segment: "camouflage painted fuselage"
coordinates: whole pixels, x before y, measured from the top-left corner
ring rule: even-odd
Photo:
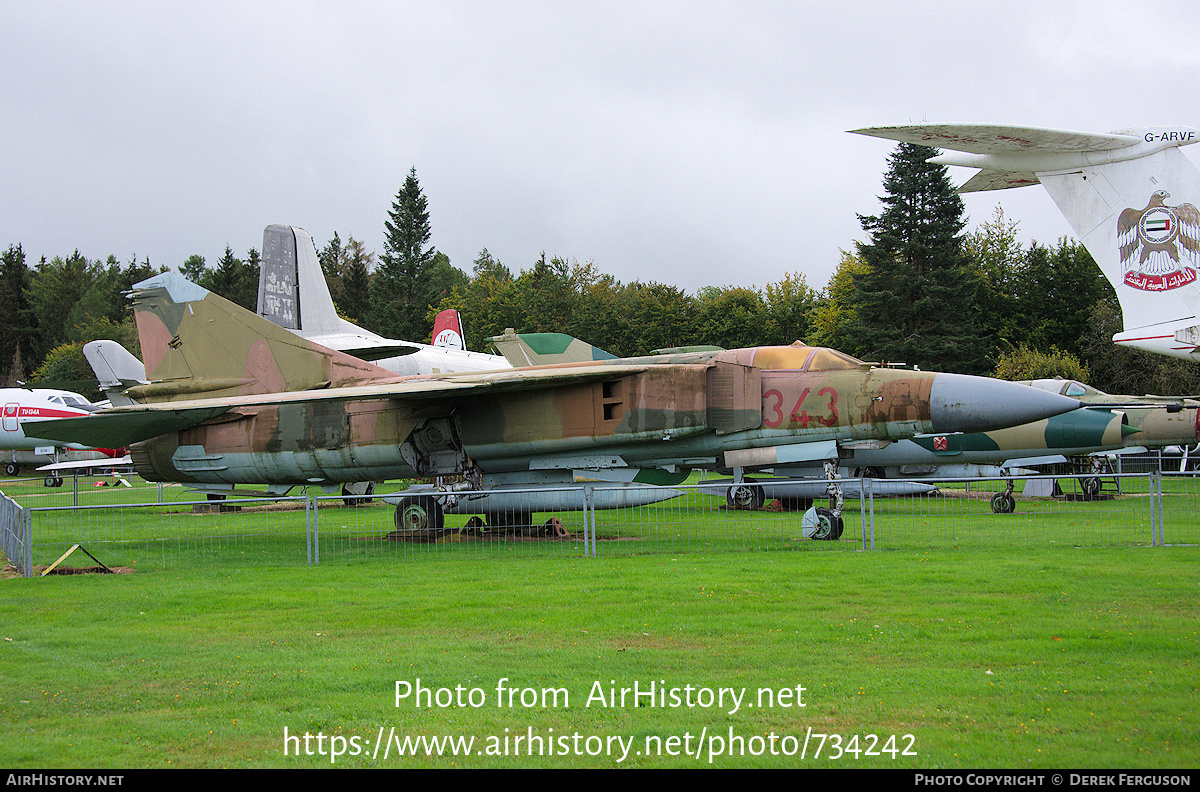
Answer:
[[[363,398],[238,407],[208,423],[137,444],[130,449],[138,472],[148,479],[212,483],[271,483],[342,482],[461,473],[471,468],[486,473],[607,468],[722,468],[730,464],[725,453],[827,440],[892,440],[934,430],[930,401],[934,373],[871,368],[827,350],[795,346],[612,361],[612,376],[604,376],[603,363],[555,368],[580,370],[586,381],[549,387],[444,394],[435,404],[404,398]],[[520,376],[497,373],[498,380]]]
[[[795,345],[584,362],[494,371],[403,377],[303,339],[169,272],[135,285],[133,299],[149,384],[126,391],[139,403],[53,426],[53,431],[96,439],[91,445],[128,445],[138,473],[150,480],[213,484],[328,484],[456,474],[529,481],[568,480],[575,471],[655,471],[676,474],[689,468],[766,467],[783,462],[837,457],[836,442],[891,441],[922,433],[983,431],[1037,420],[1079,406],[1065,397],[987,378],[875,367],[828,349]]]
[[[1137,405],[1116,407],[1131,431],[1126,432],[1124,445],[1157,448],[1172,445],[1190,445],[1200,441],[1200,400],[1180,397],[1111,395],[1074,380],[1054,379],[1042,379],[1022,382],[1040,390],[1067,396],[1092,405]]]
[[[951,465],[975,465],[996,466],[1026,460],[1025,464],[1039,464],[1030,460],[1050,461],[1049,457],[1066,457],[1122,448],[1128,435],[1136,431],[1128,426],[1120,414],[1102,410],[1080,409],[1025,425],[988,432],[924,437],[901,441],[879,449],[855,450],[844,456],[843,465],[856,469],[867,468],[886,469],[887,477],[899,477],[916,472],[915,468],[933,468]]]

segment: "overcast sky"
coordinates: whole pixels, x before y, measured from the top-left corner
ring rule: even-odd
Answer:
[[[430,208],[433,244],[466,272],[483,247],[515,271],[529,267],[541,252],[588,262],[624,281],[655,281],[683,286],[763,285],[799,271],[815,289],[825,285],[843,250],[864,237],[856,214],[876,214],[890,142],[847,134],[847,129],[925,121],[1003,123],[1101,132],[1155,124],[1200,125],[1196,79],[1200,69],[1200,13],[1193,2],[824,2],[611,2],[65,3],[0,1],[3,41],[0,51],[0,245],[22,244],[31,263],[78,249],[89,258],[148,256],[152,264],[176,267],[195,252],[214,264],[228,243],[239,256],[261,245],[264,225],[283,222],[304,227],[321,246],[336,232],[381,253],[386,214],[409,169],[415,167]],[[967,196],[972,227],[989,219],[998,201],[1028,239],[1051,243],[1071,230],[1040,187]],[[959,184],[971,174],[952,168]]]

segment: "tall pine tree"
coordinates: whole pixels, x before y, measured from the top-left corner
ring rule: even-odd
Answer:
[[[884,178],[883,212],[877,216],[859,218],[871,241],[856,244],[867,271],[854,273],[852,304],[856,315],[845,331],[856,355],[959,373],[979,374],[989,370],[990,345],[977,328],[979,276],[968,264],[961,233],[965,225],[963,203],[948,178],[946,167],[926,162],[936,150],[902,142],[889,160],[889,169]]]
[[[425,320],[428,305],[422,302],[430,269],[435,259],[435,249],[428,245],[431,233],[427,202],[421,190],[414,166],[397,195],[385,224],[386,233],[383,254],[379,256],[380,265],[371,284],[371,329],[388,337],[417,340],[427,334],[429,325]]]

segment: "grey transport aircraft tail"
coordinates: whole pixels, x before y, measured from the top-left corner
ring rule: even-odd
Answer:
[[[461,344],[461,328],[458,342],[435,345],[385,338],[339,317],[326,283],[312,238],[304,229],[288,225],[268,225],[264,231],[257,314],[277,325],[322,345],[375,363],[395,374],[416,375],[503,369],[511,367],[503,357],[464,350]]]

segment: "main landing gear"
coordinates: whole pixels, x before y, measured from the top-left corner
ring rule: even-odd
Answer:
[[[528,511],[505,512],[474,516],[468,521],[464,529],[446,528],[443,507],[435,496],[421,495],[404,498],[396,507],[394,518],[396,537],[436,536],[442,533],[478,534],[485,526],[492,534],[516,534],[520,535],[565,538],[571,536],[558,517],[552,517],[543,524],[534,524],[532,513]]]
[[[441,506],[435,498],[430,496],[419,496],[403,499],[396,507],[394,521],[396,530],[408,533],[429,533],[442,530],[444,526],[444,514]]]

